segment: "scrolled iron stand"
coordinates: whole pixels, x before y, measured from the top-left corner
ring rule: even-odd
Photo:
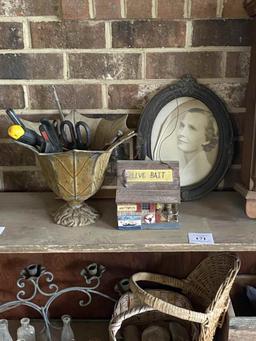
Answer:
[[[80,300],[78,304],[82,307],[88,306],[92,301],[92,294],[95,294],[116,303],[115,299],[97,290],[101,283],[101,278],[106,269],[103,265],[99,265],[93,262],[80,272],[81,276],[85,279],[86,286],[77,286],[60,289],[54,282],[54,277],[52,273],[46,270],[46,268],[38,264],[31,264],[21,271],[20,276],[17,281],[17,287],[20,288],[16,296],[16,300],[0,304],[0,313],[22,306],[27,306],[35,310],[40,313],[44,321],[46,335],[48,341],[52,340],[50,327],[54,327],[49,320],[49,310],[53,302],[62,295],[71,292],[81,292],[86,295],[87,300]],[[39,305],[33,302],[38,294],[42,295],[47,298],[45,305]],[[43,290],[40,283],[43,278],[48,287],[49,291]],[[26,291],[28,283],[32,284],[32,294],[28,295]]]

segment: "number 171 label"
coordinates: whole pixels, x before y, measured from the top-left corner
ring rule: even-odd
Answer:
[[[188,233],[188,239],[190,244],[214,244],[214,241],[212,233]]]

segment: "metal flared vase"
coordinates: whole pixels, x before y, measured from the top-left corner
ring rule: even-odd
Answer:
[[[51,190],[60,198],[66,201],[65,205],[60,207],[53,215],[54,222],[60,225],[72,227],[82,226],[91,224],[95,222],[99,214],[96,210],[83,202],[94,195],[100,188],[104,180],[104,175],[107,168],[112,151],[119,145],[132,137],[136,134],[126,127],[126,116],[111,121],[103,119],[94,119],[83,116],[76,113],[72,113],[65,118],[74,123],[80,121],[85,121],[91,129],[93,140],[91,150],[72,150],[56,153],[39,153],[34,147],[18,142],[18,143],[34,152],[38,160],[47,183]],[[23,120],[28,127],[37,131],[39,124]],[[122,130],[123,136],[114,142],[110,143],[116,135],[119,130]]]
[[[55,223],[66,226],[81,226],[91,224],[95,222],[99,214],[95,210],[83,202],[94,195],[100,188],[103,182],[106,169],[111,155],[110,151],[103,152],[83,151],[73,150],[65,153],[47,154],[38,154],[37,156],[43,173],[48,185],[56,195],[67,202],[66,204],[58,209],[53,218]]]

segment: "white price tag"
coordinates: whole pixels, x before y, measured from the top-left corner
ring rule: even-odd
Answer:
[[[5,229],[5,227],[4,226],[0,226],[0,236],[2,234]]]
[[[188,237],[190,245],[191,244],[214,244],[214,241],[212,233],[188,233]]]

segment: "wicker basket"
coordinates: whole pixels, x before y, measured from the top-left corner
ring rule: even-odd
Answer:
[[[153,322],[158,324],[167,325],[171,321],[176,319],[167,314],[162,313],[146,305],[142,305],[140,300],[137,296],[130,292],[128,292],[121,296],[115,308],[110,324],[109,331],[111,340],[116,340],[120,338],[122,333],[122,328],[130,324],[136,325],[142,329]],[[183,295],[173,291],[165,290],[148,290],[148,293],[158,298],[176,306],[191,310],[192,306],[189,300]],[[197,341],[198,337],[198,328],[195,324],[184,321],[183,325],[191,336],[191,340]]]
[[[118,332],[125,323],[127,319],[136,318],[145,321],[149,321],[148,314],[152,314],[152,310],[158,313],[162,313],[162,317],[166,316],[180,319],[180,321],[192,322],[191,335],[195,337],[195,326],[197,322],[200,326],[200,331],[197,337],[197,341],[212,341],[217,327],[222,326],[223,320],[229,304],[229,294],[233,283],[240,267],[240,261],[237,256],[230,254],[218,254],[205,258],[188,277],[182,280],[162,275],[141,272],[133,275],[130,281],[130,288],[134,294],[129,293],[121,297],[115,309],[110,325],[110,339],[115,340]],[[170,291],[171,299],[161,290],[144,290],[138,284],[139,281],[148,281],[178,289],[192,302],[193,307],[196,307],[196,312],[187,301],[187,304],[179,295],[178,302],[173,298],[174,292]],[[134,301],[132,305],[130,301],[132,297]]]

